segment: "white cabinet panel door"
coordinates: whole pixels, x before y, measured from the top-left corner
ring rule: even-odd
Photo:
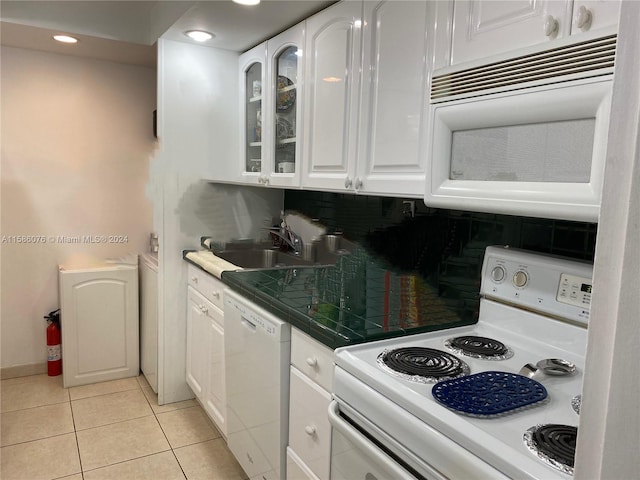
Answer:
[[[420,149],[425,129],[426,97],[428,77],[428,41],[427,14],[433,6],[426,2],[386,0],[365,2],[363,46],[364,52],[361,119],[360,124],[360,145],[356,187],[366,193],[424,196],[425,157]]]
[[[226,436],[226,400],[225,377],[224,352],[224,343],[223,312],[214,306],[207,311],[209,332],[208,339],[208,378],[205,395],[203,403],[205,410],[214,422],[222,434]]]
[[[65,388],[134,376],[139,375],[139,330],[138,275],[137,265],[105,268],[69,270],[61,267],[59,272],[62,336],[63,381]]]
[[[268,163],[267,152],[263,141],[268,133],[263,122],[264,103],[266,84],[266,44],[263,43],[246,52],[239,57],[240,125],[240,156],[238,165],[233,167],[238,177],[233,180],[238,180],[248,184],[256,184],[263,183],[264,172],[268,171],[266,165]]]
[[[197,292],[188,286],[187,338],[186,381],[198,399],[202,402],[206,391],[208,354],[208,339],[209,329],[208,320],[205,311],[209,302]]]
[[[307,30],[305,49],[305,102],[304,147],[306,154],[304,160],[302,185],[307,188],[353,191],[355,169],[359,103],[359,95],[361,76],[359,71],[361,47],[362,2],[341,2],[306,20]]]
[[[575,0],[573,4],[573,14],[571,30],[572,35],[593,31],[618,25],[619,21],[621,0]]]
[[[500,1],[488,0],[456,0],[454,4],[453,34],[451,58],[451,65],[475,60],[517,49],[546,42],[567,36],[571,27],[570,23],[572,2],[568,0],[504,0]]]

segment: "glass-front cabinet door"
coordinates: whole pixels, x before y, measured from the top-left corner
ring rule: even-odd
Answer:
[[[297,25],[268,41],[267,48],[270,69],[269,74],[269,83],[270,89],[268,106],[271,126],[268,144],[270,161],[269,165],[269,184],[280,186],[299,186],[300,180],[301,122],[302,76],[304,23]]]
[[[246,183],[266,184],[266,180],[265,157],[265,150],[264,146],[265,132],[263,122],[264,103],[263,98],[265,74],[266,44],[263,43],[240,56],[239,63],[240,67],[241,117],[241,162],[240,177]]]

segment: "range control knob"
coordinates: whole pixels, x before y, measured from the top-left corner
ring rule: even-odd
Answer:
[[[513,283],[515,287],[521,288],[525,286],[527,284],[528,280],[528,276],[526,272],[522,271],[518,271],[514,274],[513,279]]]
[[[491,271],[491,278],[494,282],[499,283],[503,281],[505,277],[505,269],[501,266],[495,266]]]

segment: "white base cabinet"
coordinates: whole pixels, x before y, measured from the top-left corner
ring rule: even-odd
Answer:
[[[220,307],[223,300],[223,284],[218,280],[194,267],[189,265],[188,273],[187,302],[188,306],[187,319],[187,338],[186,379],[187,383],[206,412],[222,434],[226,437],[226,402],[225,379],[224,350],[224,316],[223,311]]]
[[[139,375],[139,328],[138,271],[137,264],[123,264],[119,263],[72,267],[66,266],[59,266],[59,279],[61,314],[63,382],[65,388],[135,376]]]
[[[333,351],[324,345],[293,327],[292,331],[291,352],[289,418],[289,442],[287,450],[287,480],[313,479],[328,480],[330,469],[330,454],[331,428],[328,418],[328,409],[331,398],[330,392],[333,376]]]
[[[158,394],[158,277],[158,270],[157,257],[152,254],[144,254],[140,256],[139,269],[139,277],[140,351],[140,368],[154,392]]]

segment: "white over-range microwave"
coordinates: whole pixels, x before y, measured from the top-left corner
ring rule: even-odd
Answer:
[[[608,133],[616,42],[616,34],[578,42],[558,41],[552,49],[526,51],[506,59],[478,65],[456,66],[434,71],[431,85],[430,124],[427,145],[428,162],[425,201],[428,206],[515,215],[593,222],[598,221]]]

